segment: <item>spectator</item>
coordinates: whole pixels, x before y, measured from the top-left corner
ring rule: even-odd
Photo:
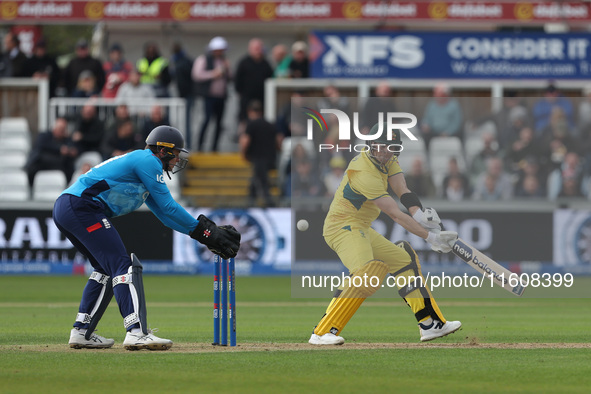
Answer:
[[[70,186],[72,184],[77,180],[79,176],[86,173],[90,169],[103,161],[102,155],[98,152],[89,151],[82,154],[77,158],[74,164],[75,171],[69,183]]]
[[[24,77],[25,68],[24,70],[27,57],[20,49],[20,41],[18,37],[15,33],[9,32],[4,37],[4,52],[0,58],[0,77]]]
[[[534,122],[536,137],[540,137],[551,122],[551,120],[553,109],[557,107],[562,109],[565,119],[567,122],[570,129],[574,128],[573,106],[570,100],[562,96],[555,86],[553,84],[549,84],[544,93],[544,97],[536,102],[533,109]]]
[[[254,38],[249,41],[248,48],[248,54],[241,59],[238,64],[235,75],[235,88],[239,96],[240,105],[239,120],[239,135],[243,132],[246,124],[247,116],[247,108],[249,103],[254,100],[260,101],[264,109],[265,96],[264,91],[265,79],[273,77],[273,70],[264,55],[264,49],[262,40],[258,38]]]
[[[143,125],[142,140],[145,140],[151,131],[155,128],[159,126],[166,125],[170,125],[168,118],[165,113],[164,109],[159,105],[155,105],[151,107],[149,118],[145,119]]]
[[[98,119],[96,106],[92,103],[88,102],[82,107],[80,115],[76,123],[75,130],[72,136],[72,140],[80,153],[91,151],[100,151],[101,142],[104,134],[104,125],[102,121]]]
[[[292,142],[292,148],[291,161],[287,168],[291,169],[288,173],[290,181],[288,186],[289,190],[289,195],[293,197],[312,196],[318,196],[323,194],[322,186],[319,178],[318,171],[314,170],[317,165],[315,158],[313,155],[313,150],[307,150],[303,143],[308,142],[302,139],[301,142]]]
[[[271,207],[275,205],[271,196],[268,177],[268,173],[271,169],[276,168],[277,156],[277,152],[280,148],[279,134],[275,126],[264,119],[262,105],[259,101],[254,101],[249,104],[248,113],[248,121],[245,132],[240,137],[240,149],[244,158],[251,163],[253,172],[249,189],[249,205],[254,207],[257,197],[261,197],[264,199],[265,207]]]
[[[193,82],[191,74],[192,73],[193,61],[185,52],[179,42],[176,42],[173,46],[172,52],[173,52],[169,68],[171,76],[175,83],[179,97],[185,98],[186,106],[185,119],[186,145],[188,149],[191,149],[191,145],[192,123],[191,119],[195,96],[193,88]]]
[[[579,132],[578,134],[580,135],[584,133],[591,128],[591,85],[588,85],[583,88],[582,93],[582,99],[579,104],[578,111],[578,115],[577,128]]]
[[[129,107],[125,104],[120,104],[115,107],[114,112],[114,117],[108,119],[105,124],[107,131],[114,131],[119,124],[132,119],[129,111]]]
[[[347,166],[347,162],[345,158],[341,155],[335,155],[330,159],[329,164],[329,170],[324,177],[323,181],[327,196],[334,196],[334,194],[337,190],[342,180]]]
[[[448,85],[440,83],[433,88],[433,97],[427,104],[420,126],[427,149],[429,149],[430,141],[434,136],[453,136],[462,138],[463,115],[460,105],[456,99],[450,97],[450,89]]]
[[[129,79],[121,85],[117,92],[116,101],[119,103],[123,103],[128,105],[129,111],[132,116],[140,116],[147,112],[147,104],[149,107],[151,99],[155,98],[155,93],[151,86],[141,83],[140,78],[141,78],[139,73],[136,69],[132,69],[129,75]]]
[[[355,150],[350,149],[351,141],[339,138],[339,123],[336,116],[326,116],[325,118],[328,129],[326,133],[313,133],[314,144],[328,144],[331,148],[326,150],[327,153],[334,154],[341,152],[348,163],[352,158],[358,154]],[[350,100],[346,97],[342,97],[340,91],[336,86],[330,84],[324,87],[324,97],[317,102],[318,111],[327,108],[340,110],[349,114],[350,106]],[[331,155],[319,155],[318,160],[318,164],[319,168],[327,168]],[[308,131],[304,120],[304,132]],[[366,143],[364,141],[359,144]]]
[[[486,164],[487,170],[478,177],[475,187],[473,198],[477,200],[485,200],[489,201],[496,200],[507,200],[512,197],[513,187],[511,176],[505,172],[504,172],[502,160],[497,157],[492,157],[488,159]]]
[[[296,41],[292,46],[292,58],[289,64],[289,74],[290,78],[309,78],[309,61],[307,53],[307,44],[302,41]]]
[[[522,128],[531,125],[531,121],[529,111],[523,101],[518,97],[516,91],[507,91],[506,95],[503,99],[503,105],[498,111],[488,115],[476,121],[476,124],[471,124],[470,128],[465,136],[466,139],[476,138],[484,132],[491,132],[495,135],[500,148],[504,150],[508,149],[510,143],[514,141]]]
[[[535,198],[541,198],[545,197],[545,193],[540,181],[536,176],[532,175],[526,175],[520,183],[516,188],[516,197]]]
[[[32,187],[35,175],[38,171],[45,170],[62,170],[66,176],[67,180],[70,180],[74,171],[74,161],[78,155],[78,150],[73,144],[68,134],[68,121],[64,118],[57,118],[51,131],[44,132],[39,134],[25,166],[26,171],[28,175],[30,184]]]
[[[561,190],[558,196],[559,198],[569,197],[580,198],[585,197],[582,192],[581,187],[577,179],[573,177],[566,177],[562,179],[562,183]]]
[[[336,86],[330,84],[325,86],[323,90],[324,97],[317,101],[318,110],[325,109],[337,109],[349,114],[350,109],[350,103],[348,97],[342,97],[340,91]],[[328,127],[327,134],[315,133],[314,136],[316,143],[326,143],[336,145],[340,143],[344,144],[348,144],[348,141],[340,141],[338,137],[339,131],[339,125],[336,116],[327,116],[325,118]]]
[[[450,200],[450,196],[445,196],[446,193],[450,193],[454,195],[453,198],[457,198],[459,196],[457,194],[461,192],[462,199],[468,196],[471,192],[471,188],[469,179],[466,174],[461,172],[459,167],[458,162],[456,157],[450,157],[448,164],[448,171],[443,179],[441,187],[441,193],[439,193]],[[459,181],[459,185],[452,185],[450,190],[450,184],[451,180],[455,178],[454,183]]]
[[[105,83],[105,74],[101,62],[91,56],[88,46],[88,42],[82,38],[77,41],[75,49],[75,57],[71,60],[63,71],[62,84],[65,88],[68,95],[72,96],[78,83],[80,74],[86,70],[91,71],[96,80],[96,88],[99,92],[102,90]]]
[[[546,194],[545,189],[545,180],[541,173],[537,159],[533,156],[529,156],[519,161],[517,171],[517,181],[515,185],[515,195],[521,197],[545,197]]]
[[[562,108],[558,106],[554,106],[551,111],[549,122],[546,127],[542,130],[541,135],[542,139],[552,133],[554,129],[560,129],[561,133],[563,130],[567,135],[571,137],[575,137],[575,129],[569,121],[566,114]]]
[[[522,102],[515,92],[509,91],[503,101],[503,106],[500,111],[494,114],[493,118],[496,128],[496,138],[499,145],[500,149],[508,149],[513,141],[518,138],[519,132],[525,127],[531,125],[530,113],[527,107]]]
[[[292,58],[288,53],[287,45],[282,44],[277,44],[272,48],[271,52],[271,56],[275,67],[274,70],[274,78],[289,78],[289,66],[291,62]]]
[[[539,151],[534,139],[534,131],[529,127],[524,127],[519,132],[518,139],[511,144],[506,155],[507,161],[513,170],[518,170],[521,161],[528,157],[534,157],[538,155]]]
[[[582,115],[579,111],[580,118],[579,129],[579,139],[577,143],[578,147],[578,151],[585,164],[585,169],[586,173],[591,174],[591,112],[588,113],[590,119],[588,123],[584,120],[583,120],[586,115]],[[589,109],[584,109],[580,108],[580,110],[587,111],[591,111],[591,84],[588,88],[586,101],[589,105]]]
[[[285,138],[293,136],[297,136],[299,137],[306,136],[306,116],[302,110],[294,111],[292,113],[292,107],[300,109],[305,106],[302,92],[298,91],[293,91],[291,94],[291,99],[287,102],[285,104],[279,113],[276,124],[280,132]]]
[[[348,97],[342,97],[340,90],[336,86],[332,84],[327,84],[323,89],[323,95],[325,96],[318,101],[318,105],[319,109],[325,108],[338,109],[344,112],[350,111],[350,103]]]
[[[96,86],[96,80],[93,74],[88,69],[79,74],[78,84],[72,94],[72,97],[81,98],[87,98],[96,97],[100,94]]]
[[[286,199],[286,205],[289,205],[291,203],[292,187],[292,182],[291,168],[292,162],[291,157],[285,166],[285,170],[283,172],[283,180],[281,183],[281,194],[285,201]]]
[[[114,117],[108,119],[105,124],[106,134],[108,136],[116,134],[117,130],[121,124],[130,121],[133,123],[133,127],[135,131],[139,130],[139,125],[137,119],[133,119],[130,114],[128,106],[124,104],[119,104],[115,109],[114,113]]]
[[[482,135],[483,145],[484,145],[482,149],[473,159],[471,164],[470,169],[471,178],[475,179],[486,170],[487,164],[488,159],[491,158],[500,156],[499,146],[493,134],[491,133],[485,133]]]
[[[448,200],[456,202],[461,201],[467,199],[470,194],[468,189],[466,187],[464,181],[462,177],[457,175],[451,175],[448,179],[446,184],[443,190],[443,197]]]
[[[572,135],[572,129],[569,129],[569,125],[564,113],[560,107],[554,107],[552,111],[551,119],[540,140],[540,157],[544,159],[543,165],[548,173],[559,167],[564,160],[568,151],[576,151],[577,147],[577,142]]]
[[[48,55],[47,52],[46,43],[44,39],[40,39],[35,42],[32,56],[25,62],[24,69],[24,77],[31,77],[37,79],[47,79],[49,83],[49,93],[50,97],[54,97],[56,94],[56,89],[60,76],[60,70],[54,58]]]
[[[309,161],[294,161],[293,164],[294,168],[292,178],[292,186],[291,193],[292,197],[300,198],[303,197],[318,197],[324,194],[323,186],[319,178],[317,169],[314,169],[312,163]]]
[[[379,117],[380,113],[386,114],[388,112],[395,112],[396,109],[389,82],[385,80],[378,83],[376,87],[374,96],[366,100],[361,115],[360,131],[364,134],[368,134],[372,126],[377,123],[385,122],[388,120],[384,117],[380,122]]]
[[[106,78],[106,82],[101,93],[103,98],[107,98],[111,99],[116,97],[118,90],[123,83],[127,81],[132,70],[133,66],[131,62],[125,60],[123,56],[123,50],[120,44],[115,43],[110,47],[108,55],[109,60],[104,63],[103,66]]]
[[[281,186],[282,192],[283,197],[291,197],[292,193],[292,164],[295,171],[295,164],[301,161],[311,160],[306,150],[303,145],[304,140],[301,138],[291,138],[291,150],[288,161],[282,174],[279,174],[284,178]]]
[[[156,97],[169,97],[168,86],[171,81],[168,65],[168,60],[160,54],[158,47],[154,42],[147,42],[144,48],[144,57],[139,59],[136,64],[137,69],[141,76],[140,81],[144,84],[150,85],[153,89]]]
[[[416,193],[420,197],[431,197],[435,196],[435,186],[429,172],[424,170],[423,160],[419,157],[415,157],[412,163],[410,173],[405,175],[406,183],[409,189]]]
[[[200,130],[198,150],[204,151],[205,135],[212,115],[215,122],[215,132],[213,138],[212,151],[217,153],[219,140],[222,132],[222,124],[226,101],[228,84],[231,77],[229,63],[225,56],[225,52],[228,47],[226,40],[221,37],[215,37],[209,42],[207,54],[199,56],[195,61],[192,72],[192,77],[197,83],[198,94],[204,97],[204,118]]]
[[[135,132],[134,126],[130,119],[119,124],[115,132],[109,135],[103,141],[101,148],[102,155],[105,160],[111,157],[119,156],[137,149],[141,149],[144,145],[141,136]]]
[[[583,196],[584,194],[582,188],[585,174],[583,165],[578,154],[572,151],[565,154],[563,161],[560,166],[552,171],[548,177],[548,197],[553,200],[561,196]]]

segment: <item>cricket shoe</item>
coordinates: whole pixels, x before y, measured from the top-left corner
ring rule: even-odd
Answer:
[[[313,333],[310,338],[308,342],[314,345],[342,345],[345,341],[343,337],[335,335],[331,333],[327,333],[321,336]]]
[[[125,349],[130,350],[139,350],[143,349],[154,350],[167,350],[171,348],[173,343],[171,340],[167,339],[160,338],[154,335],[155,329],[153,330],[148,330],[148,334],[144,334],[143,332],[133,333],[131,331],[127,332],[125,339],[123,343]]]
[[[420,340],[423,342],[428,341],[451,334],[460,329],[461,327],[461,321],[447,321],[445,324],[437,320],[433,320],[431,324],[426,325],[419,323],[420,332],[421,336]]]
[[[111,339],[105,338],[93,332],[88,340],[85,337],[87,329],[73,328],[70,335],[69,344],[70,348],[80,349],[83,348],[109,348],[113,346],[115,340]]]

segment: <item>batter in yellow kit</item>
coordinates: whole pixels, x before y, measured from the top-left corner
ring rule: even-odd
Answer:
[[[418,320],[422,342],[447,335],[458,330],[461,326],[460,321],[446,321],[427,287],[421,272],[420,263],[416,253],[408,242],[402,241],[394,244],[370,227],[382,211],[407,230],[429,242],[433,250],[446,253],[452,250],[450,246],[457,238],[457,233],[449,231],[440,231],[440,221],[434,209],[423,209],[418,197],[408,189],[397,159],[401,146],[400,131],[393,130],[391,139],[387,139],[386,127],[384,123],[382,136],[369,142],[368,149],[351,160],[332,202],[324,224],[323,235],[327,243],[337,254],[350,273],[352,280],[336,293],[325,314],[314,330],[309,343],[317,345],[341,345],[345,340],[339,335],[365,299],[375,293],[387,275],[405,276],[407,280],[397,281],[408,285],[399,289],[399,294],[409,305]],[[403,213],[388,192],[389,185],[412,216]],[[378,133],[380,124],[375,124],[369,135]],[[359,280],[353,280],[357,275]]]

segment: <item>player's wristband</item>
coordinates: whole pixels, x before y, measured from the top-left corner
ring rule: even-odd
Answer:
[[[417,195],[413,192],[409,192],[400,196],[400,202],[405,206],[407,210],[410,210],[410,208],[416,206],[423,210],[423,207]]]

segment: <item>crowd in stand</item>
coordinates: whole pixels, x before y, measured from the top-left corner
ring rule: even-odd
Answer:
[[[43,169],[63,169],[69,181],[83,164],[76,160],[87,152],[95,152],[105,159],[142,147],[146,136],[153,127],[168,123],[166,109],[155,105],[146,110],[146,105],[151,99],[169,97],[173,94],[186,99],[187,107],[185,129],[187,133],[186,142],[189,147],[196,146],[198,151],[218,152],[223,120],[227,115],[225,109],[229,85],[233,84],[240,103],[234,135],[243,135],[250,121],[247,108],[254,101],[264,106],[264,83],[267,78],[308,78],[307,45],[301,41],[294,43],[290,54],[285,44],[276,45],[271,51],[272,59],[267,59],[262,40],[255,38],[250,40],[244,56],[233,66],[226,57],[227,41],[219,36],[211,39],[205,52],[194,59],[188,55],[178,42],[172,46],[170,59],[163,54],[154,42],[146,42],[142,57],[133,62],[125,58],[123,48],[118,42],[109,46],[107,59],[102,62],[91,55],[89,44],[85,39],[78,40],[74,49],[74,56],[63,69],[59,68],[54,58],[47,53],[47,44],[44,38],[36,41],[31,56],[27,57],[20,49],[18,36],[10,32],[4,36],[4,51],[0,56],[0,77],[28,77],[49,79],[50,97],[88,98],[87,103],[55,121],[50,130],[41,132],[31,152],[26,168],[31,184],[36,172]],[[191,114],[196,98],[203,101],[203,114],[196,141],[191,134]],[[117,105],[108,117],[98,116],[92,97],[113,100]],[[204,146],[209,129],[213,129],[211,146]],[[251,126],[248,133],[254,140],[258,139]],[[273,124],[273,133],[278,133]]]
[[[291,109],[306,92],[292,92],[292,101],[277,112],[277,123],[269,126],[260,120],[260,108],[264,108],[264,85],[267,78],[309,78],[308,48],[305,42],[297,41],[289,48],[281,43],[273,47],[268,60],[262,40],[255,38],[250,40],[243,57],[234,66],[226,59],[228,43],[223,37],[212,37],[205,52],[193,60],[177,42],[171,49],[171,57],[165,57],[154,42],[145,43],[143,57],[133,62],[126,59],[121,44],[115,43],[109,47],[107,59],[103,62],[91,56],[88,42],[82,38],[76,43],[74,56],[63,70],[46,51],[47,43],[43,38],[37,41],[29,58],[20,51],[18,37],[10,32],[4,38],[4,51],[0,59],[0,77],[28,77],[49,79],[51,96],[112,99],[118,104],[107,123],[100,119],[91,99],[72,116],[57,119],[51,130],[39,134],[26,167],[31,182],[39,169],[58,168],[65,172],[69,180],[98,157],[105,159],[142,147],[146,136],[152,128],[168,122],[166,110],[158,105],[146,112],[134,102],[170,96],[171,92],[187,100],[187,130],[191,130],[191,109],[196,99],[202,99],[204,111],[195,141],[188,133],[186,143],[200,151],[218,151],[223,119],[228,115],[225,110],[229,85],[233,84],[239,100],[235,134],[244,137],[239,147],[246,159],[252,161],[259,179],[253,179],[251,190],[260,189],[261,196],[268,200],[268,182],[263,176],[262,161],[255,160],[250,142],[276,135],[266,146],[280,146],[281,139],[293,137],[292,154],[281,170],[285,171],[283,190],[285,196],[330,196],[334,191],[348,162],[357,153],[340,151],[319,155],[305,143],[305,120],[300,113],[291,113]],[[407,182],[420,197],[433,197],[451,200],[503,200],[515,197],[553,200],[560,197],[591,197],[591,89],[583,88],[583,98],[576,100],[563,96],[552,83],[548,86],[541,98],[532,104],[507,91],[502,108],[483,119],[469,119],[477,125],[469,127],[462,106],[445,84],[435,84],[432,97],[423,109],[415,130],[422,138],[426,155],[413,157],[405,171]],[[385,81],[377,84],[371,103],[356,109],[333,85],[325,86],[319,107],[360,112],[362,133],[367,133],[380,112],[395,112],[395,88]],[[433,167],[432,157],[437,154],[440,137],[459,140],[463,150],[446,161],[447,168]],[[334,117],[326,117],[330,125],[321,143],[340,144]],[[278,159],[264,159],[264,169],[276,167]],[[211,128],[213,132],[211,147],[205,147],[205,136]],[[90,157],[87,152],[94,152],[92,160],[79,160]]]
[[[467,120],[459,100],[452,96],[448,86],[436,83],[432,96],[418,120],[416,132],[424,143],[425,155],[418,155],[414,149],[408,153],[402,152],[401,162],[411,156],[402,167],[409,188],[424,198],[439,198],[455,201],[470,200],[499,201],[518,198],[525,199],[591,198],[591,88],[585,88],[581,98],[565,98],[551,82],[539,98],[521,98],[509,91],[501,109],[480,119]],[[343,171],[348,161],[357,153],[335,149],[319,153],[305,141],[304,118],[297,119],[289,118],[293,134],[301,137],[295,145],[291,166],[291,193],[299,197],[314,197],[331,196],[337,188],[333,178]],[[378,84],[370,106],[361,104],[359,108],[351,108],[347,100],[341,97],[335,87],[326,88],[324,93],[330,103],[317,104],[319,108],[334,108],[346,111],[360,111],[360,130],[366,134],[371,121],[363,119],[377,119],[377,112],[396,112],[391,87],[383,82]],[[328,124],[328,131],[320,142],[331,145],[337,143],[338,126]],[[457,140],[459,149],[456,154],[441,151],[442,145],[450,140]],[[279,119],[285,122],[285,113]],[[443,168],[440,158],[445,157]]]

